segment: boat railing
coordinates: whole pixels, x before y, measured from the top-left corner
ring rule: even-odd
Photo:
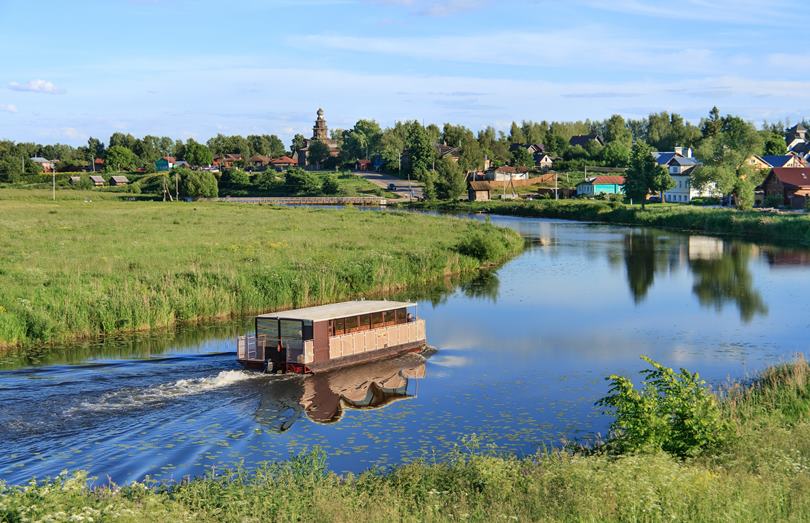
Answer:
[[[330,337],[329,342],[330,359],[334,359],[386,348],[426,341],[425,320],[417,319],[406,323],[380,327],[373,329],[354,332]]]
[[[237,337],[237,359],[245,361],[265,361],[266,339],[265,335],[247,335]]]

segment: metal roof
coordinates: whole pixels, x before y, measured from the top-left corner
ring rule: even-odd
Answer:
[[[364,301],[350,301],[332,304],[275,312],[260,315],[256,318],[273,318],[315,321],[323,321],[391,310],[417,306],[412,302],[401,302],[382,300],[374,301]]]

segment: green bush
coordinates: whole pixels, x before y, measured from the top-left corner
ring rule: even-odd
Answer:
[[[608,379],[612,382],[608,396],[601,399],[596,405],[608,408],[615,417],[607,447],[609,451],[617,453],[654,452],[662,450],[679,457],[693,456],[709,452],[721,446],[727,437],[729,428],[722,416],[717,400],[697,373],[693,374],[684,369],[677,372],[658,363],[647,357],[641,357],[653,367],[642,371],[644,385],[638,390],[629,378],[612,374]]]
[[[459,253],[476,259],[481,261],[488,260],[498,260],[505,257],[507,249],[503,242],[499,238],[480,229],[475,229],[469,231],[465,237],[459,243],[457,249]]]
[[[771,207],[776,208],[784,206],[784,199],[782,195],[774,194],[770,194],[765,197],[764,203],[764,207]]]
[[[183,196],[193,198],[214,197],[218,197],[218,186],[216,178],[210,171],[195,171],[188,169],[182,168],[176,170],[180,178],[180,188]]]
[[[334,176],[326,175],[323,180],[321,189],[324,194],[331,195],[337,194],[340,190],[340,186],[338,180]]]

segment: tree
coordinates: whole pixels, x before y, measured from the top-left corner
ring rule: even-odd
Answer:
[[[23,163],[19,160],[9,155],[0,160],[0,180],[11,183],[17,183],[21,180],[23,173]]]
[[[88,157],[85,159],[92,162],[97,158],[105,158],[105,148],[104,143],[97,139],[90,136],[87,147]]]
[[[631,147],[620,141],[614,141],[607,144],[602,151],[602,158],[606,165],[612,167],[625,167],[629,164],[631,153]]]
[[[767,132],[764,137],[763,151],[764,155],[785,155],[787,152],[787,148],[785,140],[782,135],[771,132]]]
[[[250,183],[250,176],[242,169],[236,168],[225,170],[222,177],[222,184],[234,188],[242,188],[248,186]]]
[[[715,105],[711,110],[708,118],[703,120],[701,130],[704,138],[716,136],[721,130],[722,123],[719,110]]]
[[[418,180],[422,180],[422,176],[432,167],[434,156],[434,148],[429,135],[425,128],[421,126],[418,122],[412,122],[410,131],[407,136],[406,145],[409,159],[408,166],[411,176]]]
[[[646,202],[646,198],[653,186],[653,180],[660,175],[659,171],[663,168],[658,165],[653,155],[653,149],[647,143],[638,140],[634,145],[631,152],[630,165],[625,175],[625,194],[634,201],[640,201],[643,209]]]
[[[285,176],[285,184],[291,194],[317,194],[322,188],[322,184],[315,174],[301,169],[293,168],[286,171]]]
[[[175,175],[180,177],[180,188],[183,196],[194,199],[206,197],[213,198],[218,196],[218,186],[216,178],[213,173],[206,171],[195,171],[184,168],[175,169]]]
[[[664,192],[676,186],[675,182],[667,170],[667,169],[659,165],[655,162],[657,168],[652,171],[650,178],[650,188],[651,190],[659,193],[662,203],[664,200]]]
[[[208,147],[193,140],[189,139],[185,147],[185,160],[192,166],[197,167],[210,165],[213,161],[213,155],[211,151]]]
[[[430,170],[425,169],[421,171],[414,173],[417,178],[422,180],[424,184],[423,192],[425,200],[430,202],[435,201],[437,196],[435,180],[436,176],[435,172]]]
[[[292,154],[294,154],[301,149],[305,147],[306,139],[302,134],[296,134],[293,138],[291,142],[291,148],[290,150]]]
[[[516,147],[512,152],[512,165],[516,167],[530,167],[534,165],[534,160],[533,155],[529,152],[527,148],[520,146],[522,147]]]
[[[272,157],[279,157],[285,155],[286,153],[285,147],[282,140],[274,134],[268,137],[268,154]]]
[[[436,193],[439,199],[446,200],[456,200],[466,191],[466,176],[458,164],[450,159],[444,158],[437,162],[436,166],[437,170],[436,187]]]
[[[138,163],[138,157],[127,147],[120,145],[112,145],[107,151],[105,161],[105,169],[112,172],[115,172],[134,169]]]
[[[308,151],[308,163],[315,165],[315,169],[320,169],[321,165],[330,157],[330,150],[327,144],[319,140],[311,141],[310,143]]]
[[[515,143],[522,144],[526,143],[526,138],[521,127],[517,123],[513,121],[510,128],[509,138],[509,142],[514,144]]]
[[[321,188],[323,194],[331,195],[338,194],[340,190],[340,186],[336,177],[332,175],[327,175],[323,180]]]

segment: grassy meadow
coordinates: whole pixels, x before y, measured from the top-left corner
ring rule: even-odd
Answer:
[[[47,191],[0,189],[0,345],[15,345],[162,327],[177,323],[232,316],[279,308],[329,302],[421,284],[451,273],[461,273],[501,262],[522,250],[523,240],[514,232],[470,221],[391,212],[258,206],[222,203],[179,203],[123,201],[127,196],[101,192],[60,191],[54,203]]]
[[[751,384],[728,389],[714,403],[729,434],[722,446],[708,453],[679,459],[660,450],[617,455],[592,449],[546,451],[522,458],[499,454],[472,439],[462,443],[447,462],[415,462],[387,470],[371,470],[359,475],[338,475],[328,472],[325,456],[316,450],[252,472],[233,470],[173,485],[146,483],[90,489],[85,475],[62,477],[18,487],[0,485],[0,521],[349,521],[734,521],[808,521],[810,515],[810,368],[803,359],[793,363],[769,369]]]
[[[553,218],[666,228],[720,235],[727,235],[751,240],[787,244],[795,246],[810,246],[810,214],[778,214],[756,211],[740,211],[733,209],[667,204],[651,204],[642,209],[640,205],[635,205],[597,200],[535,200],[527,201],[464,202],[440,204],[441,210],[469,212],[481,212],[505,215]]]

